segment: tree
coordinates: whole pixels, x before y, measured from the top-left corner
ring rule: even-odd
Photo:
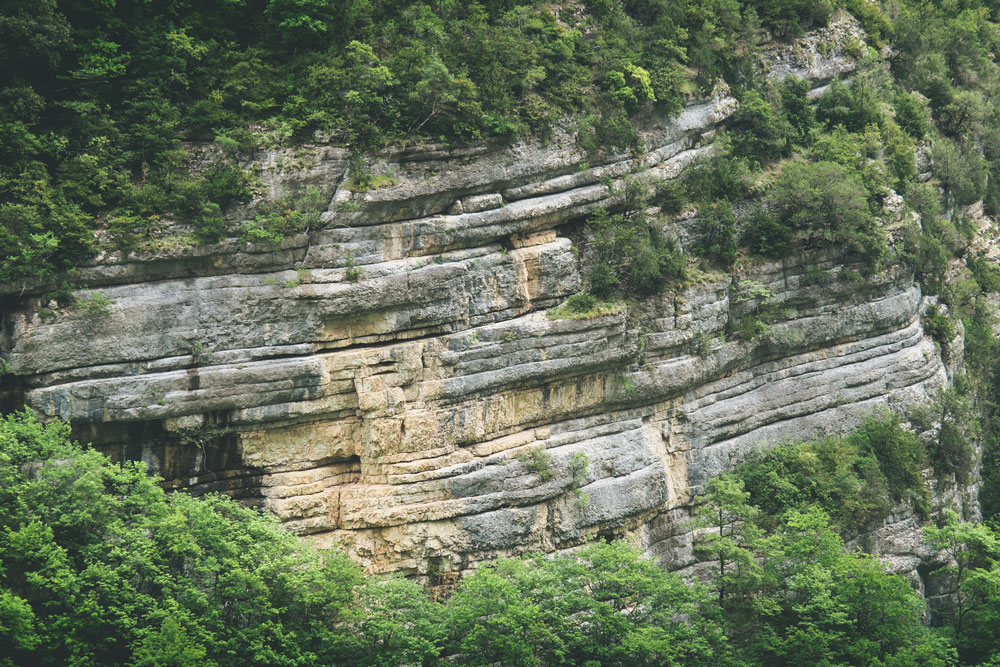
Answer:
[[[969,378],[958,375],[954,386],[940,390],[931,402],[913,411],[911,419],[919,428],[933,433],[932,460],[940,473],[953,473],[960,482],[966,483],[975,463],[975,448],[981,434],[980,417],[973,399]]]
[[[903,91],[897,91],[894,103],[895,119],[901,128],[911,137],[917,140],[921,139],[930,131],[929,115],[926,105],[919,100],[914,94]]]
[[[715,261],[723,268],[729,270],[734,264],[737,257],[736,230],[736,217],[729,202],[724,200],[711,207],[704,207],[698,220],[697,233],[695,244],[696,251],[703,256]]]
[[[983,159],[976,150],[968,146],[961,146],[948,139],[941,139],[934,144],[933,153],[934,174],[940,180],[950,206],[966,206],[979,200],[984,194],[988,176]]]
[[[549,558],[540,556],[519,560],[504,559],[482,567],[464,580],[448,603],[454,648],[469,665],[506,665],[571,664],[692,666],[726,664],[732,657],[705,590],[698,586],[687,586],[678,576],[664,571],[634,548],[621,541],[592,543],[573,553]]]
[[[733,155],[738,158],[746,158],[764,164],[781,158],[789,152],[792,129],[789,123],[762,95],[755,91],[748,91],[742,97],[739,107],[732,117],[731,123]]]
[[[788,77],[782,83],[780,90],[780,97],[785,116],[794,129],[794,142],[803,145],[810,143],[812,132],[816,129],[817,125],[814,108],[808,96],[810,85],[808,80],[795,77]]]
[[[268,0],[267,7],[263,12],[275,22],[281,43],[288,48],[298,48],[322,45],[331,41],[332,33],[338,20],[343,20],[336,8],[338,3],[329,0]]]
[[[758,587],[761,571],[754,555],[763,536],[755,523],[759,510],[748,502],[750,494],[745,491],[742,480],[732,475],[721,475],[706,484],[704,504],[699,507],[699,526],[709,529],[700,535],[697,550],[709,554],[717,563],[717,573],[714,580],[719,606],[731,614],[740,606],[747,615],[744,621],[749,622],[753,612],[747,605],[747,588]]]
[[[671,280],[684,276],[684,259],[676,243],[651,227],[642,211],[611,215],[605,209],[597,209],[586,224],[592,235],[596,261],[588,276],[591,284],[591,290],[596,296],[606,297],[621,289],[644,297],[662,290]]]
[[[925,539],[931,547],[943,551],[949,560],[934,572],[945,576],[949,584],[950,604],[948,611],[950,627],[955,637],[957,647],[963,659],[975,663],[996,652],[1000,646],[1000,636],[992,622],[1000,618],[1000,588],[995,584],[1000,583],[1000,570],[997,565],[1000,554],[1000,538],[985,525],[960,521],[954,510],[945,510],[941,526],[929,526],[924,529]]]

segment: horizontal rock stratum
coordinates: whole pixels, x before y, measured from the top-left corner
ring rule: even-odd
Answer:
[[[325,146],[302,148],[292,168],[276,150],[257,164],[273,198],[312,184],[330,198],[321,228],[286,239],[279,248],[245,247],[234,240],[188,250],[129,256],[105,255],[77,277],[111,302],[106,312],[57,309],[29,286],[5,286],[0,351],[12,366],[3,394],[50,417],[72,421],[77,435],[117,458],[143,459],[172,485],[199,492],[221,490],[262,505],[293,529],[323,544],[341,543],[368,569],[422,575],[461,571],[499,555],[570,548],[590,537],[629,535],[673,568],[691,564],[690,536],[682,525],[698,487],[758,445],[850,429],[875,408],[922,403],[948,380],[945,365],[920,320],[926,302],[910,271],[898,265],[869,277],[828,257],[801,257],[712,277],[589,319],[551,319],[545,312],[581,289],[586,252],[581,223],[595,207],[618,205],[626,179],[674,178],[711,145],[706,141],[737,107],[722,84],[711,99],[689,106],[676,118],[646,124],[642,155],[586,155],[569,132],[508,147],[421,147],[394,151],[367,165],[387,186],[361,193],[349,189],[349,151]],[[774,76],[808,76],[817,88],[855,68],[854,60],[828,45],[860,32],[850,19],[841,19],[789,49],[771,49]],[[748,280],[770,292],[785,314],[763,340],[726,340],[726,323],[747,313],[741,285]],[[685,239],[683,219],[666,231]]]

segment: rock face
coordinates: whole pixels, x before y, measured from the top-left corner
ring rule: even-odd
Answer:
[[[346,150],[315,146],[291,168],[274,153],[257,166],[272,197],[312,184],[331,198],[321,227],[269,248],[242,247],[235,240],[182,252],[104,257],[78,275],[84,301],[99,291],[111,305],[63,310],[40,295],[42,286],[4,286],[0,354],[11,364],[0,397],[72,423],[78,436],[118,458],[143,459],[172,485],[199,492],[222,490],[270,509],[289,527],[323,544],[339,542],[370,570],[425,575],[465,570],[498,555],[569,548],[589,537],[630,535],[671,567],[688,565],[683,520],[700,485],[757,445],[850,429],[878,405],[905,406],[924,401],[948,380],[946,368],[919,318],[926,302],[909,271],[897,266],[872,276],[820,256],[743,268],[736,276],[718,275],[597,317],[553,320],[545,312],[580,290],[587,253],[581,222],[593,208],[618,204],[627,179],[672,179],[708,148],[705,142],[737,107],[722,84],[711,99],[688,107],[675,119],[647,123],[643,155],[586,155],[569,132],[507,148],[401,149],[367,165],[386,187],[355,193]],[[817,87],[855,67],[842,50],[810,36],[816,44],[775,60],[774,76],[809,76]],[[753,313],[746,280],[768,290],[785,315],[765,337],[750,341],[726,338],[727,325]],[[836,35],[858,36],[857,26],[843,18],[829,28]],[[683,240],[686,222],[676,221],[668,231]]]

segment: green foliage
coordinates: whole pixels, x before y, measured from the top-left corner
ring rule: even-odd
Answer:
[[[916,175],[915,144],[892,119],[887,119],[883,122],[879,137],[882,142],[882,157],[888,169],[892,185],[897,191],[904,191],[909,184],[915,180]]]
[[[237,227],[238,237],[243,242],[257,244],[280,244],[287,235],[307,231],[318,224],[324,204],[321,194],[317,188],[311,187],[298,197],[285,198],[261,206],[253,219],[241,222]]]
[[[673,215],[679,213],[683,208],[687,200],[687,195],[686,188],[682,182],[674,181],[667,181],[658,183],[650,203],[660,207],[662,213],[668,215]]]
[[[119,465],[67,441],[68,427],[60,424],[43,425],[28,412],[0,418],[0,628],[0,633],[15,632],[16,640],[0,642],[0,660],[21,664],[144,664],[299,665],[356,661],[380,630],[362,625],[369,612],[359,607],[354,597],[363,583],[360,573],[342,554],[314,552],[302,546],[295,537],[280,530],[274,520],[219,496],[196,499],[186,494],[166,494],[140,463]],[[410,649],[393,648],[380,653],[380,659],[397,661],[414,656]],[[437,654],[432,641],[419,655]]]
[[[786,164],[773,188],[768,195],[767,202],[774,221],[763,226],[771,235],[772,243],[782,247],[793,241],[806,246],[834,248],[878,262],[884,254],[886,245],[883,231],[878,227],[869,207],[864,186],[842,166],[831,162],[806,163],[797,161]],[[759,238],[751,238],[751,244],[767,252]]]
[[[954,258],[964,253],[968,242],[951,222],[942,218],[937,190],[932,186],[925,184],[912,184],[906,195],[906,202],[920,216],[920,225],[906,229],[904,237],[904,252],[906,257],[912,264],[925,291],[929,293],[942,293],[945,288],[944,278]]]
[[[793,77],[787,77],[782,83],[780,90],[780,98],[784,114],[793,131],[792,140],[795,144],[804,145],[810,143],[812,134],[817,127],[817,123],[814,108],[808,97],[810,86],[809,81]]]
[[[571,296],[562,304],[547,311],[546,316],[550,319],[585,319],[623,312],[626,307],[623,303],[615,301],[602,301],[588,292],[582,292]]]
[[[745,7],[735,2],[668,3],[660,0],[563,6],[540,2],[424,3],[309,0],[249,0],[161,5],[17,0],[0,11],[5,70],[0,77],[0,249],[0,281],[52,275],[84,262],[95,252],[95,229],[109,227],[111,240],[133,250],[143,245],[130,239],[132,229],[152,239],[160,221],[175,220],[194,226],[197,242],[215,242],[228,232],[223,214],[230,205],[248,200],[250,182],[232,159],[248,156],[263,143],[303,141],[319,133],[363,151],[420,136],[450,143],[480,138],[510,139],[549,131],[555,121],[572,113],[581,119],[579,136],[582,146],[593,151],[640,147],[632,116],[641,113],[675,114],[691,93],[711,91],[721,74],[740,85],[754,78],[754,53],[760,24],[784,36],[824,23],[831,6],[802,0],[760,1]],[[211,165],[191,165],[183,142],[215,140],[221,156]],[[284,232],[254,222],[238,231],[246,240],[273,241]],[[760,145],[768,147],[772,128],[763,128]],[[753,103],[744,112],[752,121]]]
[[[648,223],[644,215],[639,211],[612,215],[603,209],[598,209],[589,219],[587,225],[592,235],[592,243],[595,253],[595,262],[588,275],[591,292],[597,297],[606,298],[619,291],[631,292],[643,296],[655,293],[663,289],[671,281],[681,279],[684,275],[684,259],[675,241],[663,236]]]
[[[814,162],[831,162],[837,164],[864,186],[869,208],[874,213],[879,212],[883,200],[892,184],[890,165],[886,165],[887,157],[891,158],[893,153],[892,146],[887,146],[886,138],[876,126],[870,126],[862,133],[852,133],[840,127],[817,137],[808,154],[809,159]]]
[[[348,255],[345,261],[345,279],[349,282],[358,282],[364,275],[364,269],[356,265],[353,255]]]
[[[926,453],[923,445],[915,434],[903,428],[899,416],[892,413],[882,412],[867,418],[864,425],[854,431],[849,437],[850,443],[857,451],[874,455],[892,498],[897,501],[913,498],[918,500],[918,510],[926,510],[927,493],[920,473],[926,461]]]
[[[251,195],[249,174],[237,166],[225,163],[213,165],[205,172],[203,188],[208,199],[224,208],[234,203],[247,201]]]
[[[960,521],[955,512],[948,510],[939,525],[926,527],[924,531],[928,545],[947,554],[950,561],[936,570],[933,574],[944,579],[945,585],[941,587],[950,594],[943,612],[963,664],[993,664],[1000,653],[1000,635],[997,631],[997,622],[1000,618],[1000,554],[1000,536],[994,528]]]
[[[816,103],[816,118],[831,128],[841,126],[851,132],[862,132],[870,125],[879,125],[882,120],[882,113],[877,100],[870,89],[857,86],[850,88],[835,79]]]
[[[988,174],[984,160],[977,151],[968,146],[959,146],[954,142],[944,138],[935,143],[933,152],[934,174],[939,179],[949,201],[955,205],[962,206],[974,203],[984,195]]]
[[[538,475],[542,482],[548,481],[554,477],[555,473],[553,467],[552,456],[543,448],[535,448],[521,454],[517,457],[520,462],[524,464],[529,473]]]
[[[0,76],[0,281],[49,276],[85,262],[95,252],[94,232],[113,219],[117,228],[111,239],[128,244],[128,227],[157,226],[154,220],[178,220],[195,226],[198,241],[216,241],[227,231],[221,213],[250,196],[247,176],[230,160],[253,152],[263,141],[298,142],[320,132],[365,151],[417,136],[454,143],[482,137],[510,140],[528,133],[544,133],[565,114],[586,114],[580,142],[595,150],[639,146],[631,115],[653,111],[670,116],[699,85],[707,92],[724,71],[750,61],[756,16],[733,3],[642,3],[577,11],[535,1],[523,3],[335,3],[324,0],[249,0],[161,5],[19,0],[0,9],[0,38],[5,69]],[[222,156],[195,178],[183,142],[215,139]],[[775,13],[783,25],[814,23],[817,17],[807,2]],[[269,224],[242,230],[243,238],[271,241],[276,233]]]
[[[743,94],[739,107],[730,121],[732,144],[732,154],[737,158],[746,158],[762,164],[778,159],[788,154],[791,147],[790,136],[793,130],[790,124],[770,102],[758,92],[751,90]],[[799,118],[799,122],[807,122],[807,119]]]
[[[571,457],[569,464],[569,468],[572,480],[571,486],[576,492],[582,486],[586,479],[589,466],[589,458],[584,452],[578,452]]]
[[[956,330],[954,325],[945,313],[941,312],[935,304],[928,307],[923,319],[924,330],[936,341],[942,350],[946,350],[953,340],[956,334]]]
[[[725,475],[707,486],[702,509],[703,525],[711,528],[701,533],[698,549],[712,558],[716,567],[712,578],[728,638],[745,664],[787,665],[804,664],[918,664],[906,662],[916,654],[923,656],[921,664],[948,665],[952,650],[921,623],[922,602],[902,577],[886,576],[884,565],[875,558],[845,551],[842,539],[829,527],[829,516],[816,506],[800,505],[789,509],[769,535],[756,524],[761,514],[739,478]]]
[[[915,435],[903,429],[898,416],[882,413],[868,418],[863,426],[847,437],[828,437],[816,441],[785,445],[757,453],[739,468],[736,473],[749,494],[749,501],[762,511],[762,525],[772,528],[789,510],[816,505],[829,514],[833,525],[840,533],[849,535],[872,522],[887,517],[892,507],[891,501],[911,500],[919,511],[926,511],[927,495],[920,474],[927,457],[923,446]]]
[[[166,494],[140,463],[119,465],[67,441],[68,426],[41,423],[28,412],[0,418],[0,664],[203,665],[265,665],[530,664],[687,666],[817,664],[954,665],[949,642],[921,623],[922,603],[903,578],[888,575],[878,559],[847,551],[834,529],[840,516],[857,522],[868,510],[853,495],[892,496],[913,486],[914,447],[896,418],[880,416],[849,437],[780,447],[707,484],[699,511],[696,551],[712,561],[702,581],[685,582],[624,542],[593,542],[568,554],[500,560],[484,564],[463,579],[444,603],[433,602],[418,585],[400,577],[366,578],[340,553],[314,551],[264,516],[224,498]],[[932,545],[952,554],[954,565],[938,573],[957,592],[947,616],[962,657],[971,661],[996,653],[998,537],[987,527],[961,524],[951,515],[926,534]],[[586,482],[589,459],[579,452],[568,460],[574,490]],[[546,457],[528,454],[529,465]],[[832,519],[820,506],[839,511]]]
[[[746,216],[740,241],[756,254],[774,258],[784,257],[788,254],[793,237],[791,230],[779,221],[769,208],[756,202],[751,208]]]
[[[886,39],[892,32],[892,23],[879,5],[862,0],[845,0],[843,5],[859,22],[864,30],[867,37],[871,42],[873,46],[881,47]]]
[[[723,268],[729,270],[737,259],[736,226],[737,221],[731,205],[728,201],[723,200],[707,210],[702,209],[698,221],[694,248],[697,253],[716,262]]]
[[[910,418],[917,427],[933,434],[932,461],[939,475],[953,474],[960,483],[967,483],[976,462],[975,447],[982,433],[979,413],[974,402],[974,386],[965,376],[957,376],[954,386],[941,390],[929,404],[913,411]]]
[[[597,542],[566,556],[528,558],[520,561],[503,559],[480,568],[463,582],[449,601],[449,624],[453,631],[450,648],[462,656],[461,665],[531,665],[535,664],[689,666],[725,664],[732,660],[723,631],[712,613],[710,599],[702,586],[687,586],[675,575],[666,572],[625,542]]]
[[[743,605],[745,597],[760,575],[755,550],[761,543],[764,534],[756,522],[760,510],[749,502],[750,494],[745,491],[743,481],[728,475],[722,475],[709,482],[705,488],[705,501],[699,508],[695,525],[707,529],[695,547],[697,551],[710,554],[716,562],[717,571],[714,582],[720,607],[730,612]]]
[[[691,198],[697,201],[712,203],[718,200],[739,201],[747,196],[752,185],[753,173],[746,159],[734,158],[730,155],[726,143],[723,143],[715,155],[692,166],[685,177],[684,183]]]
[[[752,340],[771,333],[771,325],[780,315],[779,305],[773,292],[760,283],[747,279],[738,283],[733,291],[732,302],[737,305],[727,324],[727,333],[737,336],[745,340]]]
[[[833,4],[824,0],[817,2],[806,0],[752,0],[747,4],[754,9],[761,18],[762,22],[769,27],[780,37],[796,36],[817,25],[824,25],[833,11]]]
[[[578,314],[586,313],[591,311],[597,306],[598,302],[597,298],[590,294],[586,293],[580,293],[570,296],[565,303],[565,308],[569,313]]]
[[[911,93],[900,90],[896,94],[894,102],[895,120],[904,131],[914,139],[919,140],[926,136],[930,132],[929,112],[925,104]]]
[[[1000,267],[996,263],[990,261],[985,255],[981,254],[972,254],[966,258],[966,264],[971,271],[977,284],[983,291],[990,292],[1000,292]]]
[[[77,299],[74,306],[91,315],[98,315],[105,314],[109,312],[114,302],[109,299],[101,292],[92,292],[88,297]]]

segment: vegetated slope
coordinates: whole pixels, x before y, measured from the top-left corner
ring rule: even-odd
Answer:
[[[998,536],[987,527],[961,523],[951,514],[940,528],[927,528],[928,544],[957,556],[962,570],[943,569],[935,575],[961,591],[956,604],[940,610],[944,625],[933,630],[921,623],[923,602],[902,577],[887,574],[878,558],[845,550],[823,505],[843,518],[842,491],[880,482],[892,495],[923,492],[914,478],[925,455],[917,439],[888,415],[872,420],[850,437],[776,449],[763,460],[709,483],[700,519],[698,548],[709,561],[701,581],[684,582],[623,542],[591,544],[568,555],[504,559],[465,578],[446,602],[432,601],[419,586],[400,577],[366,579],[342,552],[315,552],[279,528],[275,522],[220,496],[197,499],[182,493],[166,494],[141,463],[117,465],[68,441],[65,425],[41,425],[29,412],[0,418],[0,665],[270,665],[505,664],[736,666],[810,664],[953,665],[957,646],[966,665],[998,657],[995,618],[1000,606],[996,589]],[[837,473],[820,479],[799,499],[780,492],[782,515],[762,513],[755,503],[774,501],[770,490],[793,488],[795,462],[810,465],[809,448],[819,454],[818,466]],[[877,504],[883,499],[871,488],[865,497]],[[824,455],[835,448],[841,453],[834,462]]]

